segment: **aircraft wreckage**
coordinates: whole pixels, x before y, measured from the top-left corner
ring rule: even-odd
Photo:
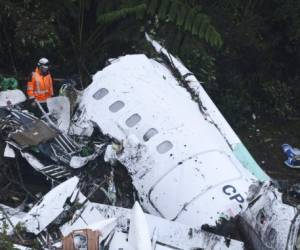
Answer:
[[[145,55],[127,55],[110,61],[109,65],[94,75],[92,83],[82,92],[71,90],[78,95],[76,108],[70,122],[70,103],[66,96],[53,97],[47,101],[49,113],[44,112],[41,107],[42,115],[38,117],[26,109],[27,100],[19,90],[0,92],[0,122],[2,139],[6,142],[5,157],[13,157],[17,151],[26,159],[33,168],[49,178],[55,187],[28,211],[1,205],[2,216],[1,223],[7,225],[9,234],[14,235],[16,225],[21,225],[26,234],[39,240],[44,249],[234,249],[244,249],[243,240],[250,249],[300,249],[299,226],[300,219],[298,209],[283,202],[282,195],[273,184],[271,180],[256,163],[193,74],[176,58],[147,36],[148,40],[156,50],[159,58],[149,58]],[[103,191],[108,198],[110,205],[90,202],[90,195],[83,194],[84,178],[82,171],[92,162],[99,162],[101,157],[114,169],[125,168],[136,192],[130,193],[141,205],[135,203],[132,210],[115,206],[117,200],[126,195],[118,195],[119,189],[114,181],[113,170],[107,179],[108,189]],[[232,239],[224,232],[213,229],[233,218],[237,220],[236,230],[243,236],[239,239]],[[99,192],[101,184],[93,186],[92,193]],[[16,237],[19,244],[26,245],[21,237]]]

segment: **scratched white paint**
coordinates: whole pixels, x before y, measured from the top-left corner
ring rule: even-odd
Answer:
[[[121,152],[113,154],[110,147],[110,153],[106,155],[114,155],[128,170],[141,199],[142,206],[152,214],[159,215],[168,219],[173,219],[191,226],[199,226],[207,223],[213,225],[217,222],[220,216],[234,216],[247,206],[246,200],[248,188],[256,178],[247,171],[235,157],[229,144],[224,139],[224,135],[216,127],[207,116],[199,111],[198,104],[191,99],[191,95],[180,84],[166,66],[143,55],[128,55],[114,60],[111,64],[94,75],[93,81],[83,93],[79,108],[83,114],[77,126],[82,122],[93,121],[99,126],[103,133],[122,141],[124,148]],[[116,112],[111,112],[111,107],[118,101],[124,102],[125,106]],[[145,141],[145,134],[151,129],[155,129],[159,132],[149,139]],[[236,137],[232,135],[232,141]]]

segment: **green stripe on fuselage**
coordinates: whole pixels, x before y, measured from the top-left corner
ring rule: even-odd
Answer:
[[[242,143],[238,143],[233,146],[233,153],[246,169],[247,169],[255,176],[261,181],[266,181],[270,180],[270,178],[260,167],[251,155],[247,149]]]

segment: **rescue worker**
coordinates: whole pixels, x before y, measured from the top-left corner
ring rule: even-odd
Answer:
[[[42,104],[43,108],[46,109],[46,102],[48,98],[53,96],[54,92],[53,91],[53,81],[49,71],[49,60],[46,58],[41,58],[38,62],[35,70],[32,74],[32,79],[27,84],[27,94],[29,98],[30,99],[35,98],[38,102]]]

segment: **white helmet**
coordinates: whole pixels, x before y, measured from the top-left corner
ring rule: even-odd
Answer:
[[[49,70],[49,60],[46,58],[42,58],[38,61],[37,65],[39,69],[43,75],[47,75]]]
[[[46,58],[41,58],[38,62],[38,64],[36,65],[41,66],[49,66],[49,60]]]

